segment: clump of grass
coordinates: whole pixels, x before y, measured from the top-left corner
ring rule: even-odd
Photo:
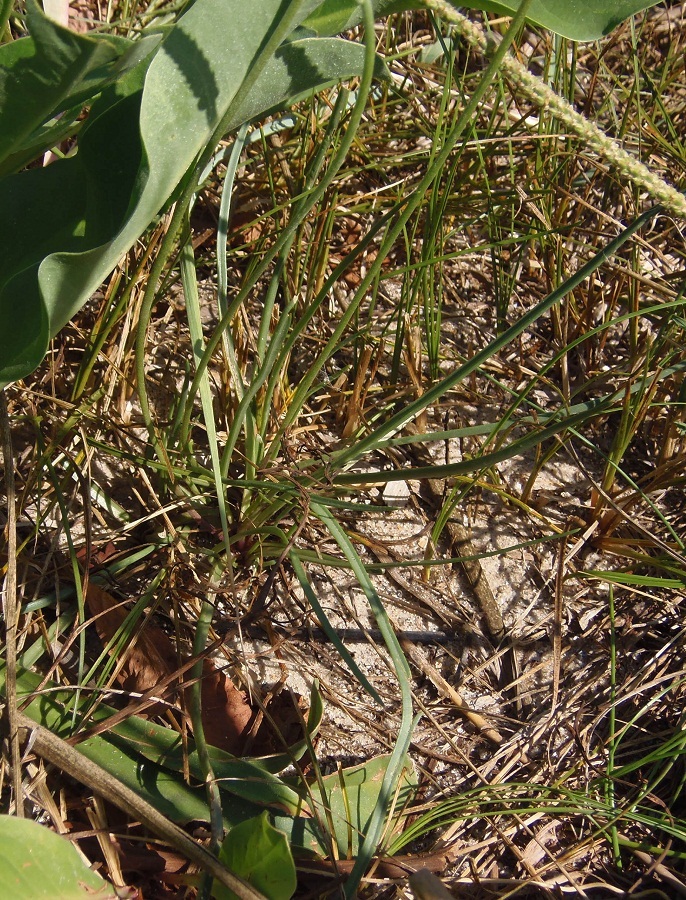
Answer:
[[[50,357],[24,385],[9,388],[19,492],[19,572],[24,614],[20,650],[61,685],[109,691],[114,667],[152,610],[184,650],[202,651],[219,633],[216,620],[264,629],[266,653],[309,675],[315,667],[302,627],[320,626],[339,647],[348,673],[329,663],[330,702],[345,695],[376,744],[394,746],[398,726],[409,742],[411,672],[395,644],[378,569],[407,572],[412,592],[404,601],[416,615],[423,579],[455,589],[456,547],[439,543],[465,510],[479,528],[488,514],[499,531],[522,528],[500,546],[475,542],[475,556],[497,555],[503,570],[521,553],[528,580],[503,614],[507,635],[491,636],[476,604],[451,611],[485,636],[465,657],[465,687],[498,727],[503,743],[491,750],[416,678],[412,687],[427,716],[413,746],[426,798],[403,833],[380,843],[389,855],[420,846],[431,859],[442,853],[453,884],[477,880],[504,896],[531,886],[582,891],[682,887],[686,826],[683,809],[683,638],[680,623],[686,573],[683,533],[685,283],[677,223],[665,213],[647,212],[641,190],[608,173],[583,132],[553,108],[534,108],[513,67],[503,67],[487,97],[465,124],[459,116],[482,78],[482,48],[464,47],[436,20],[417,13],[377,30],[393,73],[393,85],[326,93],[299,106],[282,132],[271,123],[222,146],[174,243],[165,218],[121,264],[101,293],[56,340]],[[681,134],[683,33],[665,29],[665,10],[656,10],[621,28],[606,47],[580,47],[530,34],[530,60],[566,98],[674,183],[686,162]],[[423,543],[416,553],[409,544],[379,558],[359,535],[391,515],[379,500],[379,485],[410,477],[447,486],[438,508],[412,486]],[[335,627],[341,573],[353,573],[353,593],[369,598],[400,675],[400,703],[383,654],[376,673],[359,666]],[[83,596],[95,572],[134,603],[114,658],[93,647]],[[238,656],[226,643],[220,652],[249,682],[254,653],[246,639]],[[384,695],[388,727],[376,726],[359,686]],[[439,445],[461,457],[445,465],[435,454]],[[540,486],[552,472],[570,491]],[[318,597],[323,575],[331,579],[330,596]],[[108,558],[98,573],[95,558],[106,547]]]

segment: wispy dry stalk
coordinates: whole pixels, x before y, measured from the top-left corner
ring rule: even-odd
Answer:
[[[10,425],[5,391],[0,391],[0,436],[2,444],[7,506],[7,568],[3,596],[3,612],[5,623],[6,698],[10,749],[15,800],[15,810],[18,817],[24,817],[22,790],[20,747],[17,720],[17,702],[16,687],[17,665],[17,649],[16,645],[18,618],[17,589],[17,565],[16,518],[14,467]]]

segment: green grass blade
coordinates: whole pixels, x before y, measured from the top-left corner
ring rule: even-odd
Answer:
[[[661,211],[659,207],[652,207],[640,216],[562,285],[522,317],[512,326],[454,372],[426,391],[420,398],[398,412],[381,426],[350,447],[333,456],[334,465],[341,468],[351,465],[366,453],[375,449],[380,441],[387,439],[404,427],[428,407],[438,401],[448,391],[454,388],[537,321],[542,314],[557,304],[570,292],[598,269],[605,261],[609,259],[644,225]]]
[[[326,527],[345,555],[367,599],[393,663],[400,688],[402,707],[401,721],[395,746],[385,774],[379,796],[379,800],[369,821],[367,831],[354,867],[345,886],[344,893],[347,898],[354,896],[360,881],[378,847],[385,823],[387,809],[404,766],[405,757],[410,744],[414,724],[410,669],[384,607],[352,543],[326,506],[312,503],[312,511]]]

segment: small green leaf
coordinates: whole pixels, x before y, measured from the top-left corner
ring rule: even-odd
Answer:
[[[309,803],[316,808],[320,820],[333,828],[333,837],[343,858],[355,858],[358,854],[362,840],[366,833],[368,824],[380,800],[381,789],[391,757],[384,755],[322,778],[323,795],[318,785],[311,785],[312,797]],[[394,808],[385,810],[393,816],[402,811],[414,795],[417,785],[416,774],[411,760],[407,755],[404,760],[393,801]]]
[[[116,900],[117,895],[109,884],[87,866],[69,840],[30,820],[0,815],[0,883],[4,897],[20,900],[80,900],[87,898],[94,900]]]
[[[224,841],[219,854],[220,861],[232,871],[246,880],[270,900],[290,900],[296,888],[297,880],[294,862],[285,834],[271,825],[268,812],[248,820],[231,829]],[[222,885],[214,885],[212,893],[216,900],[234,900],[235,894]]]

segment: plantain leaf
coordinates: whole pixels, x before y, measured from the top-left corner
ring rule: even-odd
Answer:
[[[660,0],[533,0],[528,15],[529,21],[576,41],[598,40],[609,33],[628,17],[657,4]],[[325,0],[302,25],[319,35],[334,34],[353,27],[361,22],[361,14],[356,0]],[[467,7],[507,15],[512,14],[520,6],[520,0],[465,0],[452,3],[456,8]],[[406,10],[423,8],[422,0],[373,0],[375,18]]]
[[[135,43],[127,39],[110,35],[80,35],[60,26],[43,14],[34,0],[27,0],[27,19],[30,36],[0,46],[0,175],[12,170],[6,163],[8,157],[15,158],[32,143],[32,136],[48,120],[72,108],[72,122],[75,118],[73,107],[80,112],[81,105],[102,91],[105,86],[121,76],[151,52],[159,41],[159,36],[153,35]]]
[[[224,118],[259,49],[285,5],[279,0],[271,0],[252,7],[236,0],[198,0],[170,32],[149,66],[145,62],[143,90],[122,96],[115,91],[94,109],[79,138],[78,153],[43,169],[34,169],[0,180],[0,246],[6,263],[0,273],[0,387],[29,373],[41,361],[50,340],[79,309],[159,213]],[[353,42],[309,37],[283,43],[244,101],[228,118],[228,130],[290,102],[296,97],[362,71],[365,48]],[[384,75],[384,66],[379,62],[378,75]]]
[[[228,830],[268,809],[277,828],[286,835],[291,846],[298,852],[326,857],[332,840],[341,855],[356,854],[371,818],[379,802],[382,785],[391,757],[382,756],[325,777],[309,787],[299,780],[278,779],[260,767],[260,761],[235,759],[215,748],[210,748],[211,759],[221,791],[224,827]],[[131,717],[101,734],[86,738],[77,744],[79,751],[138,794],[171,820],[183,825],[193,821],[209,822],[209,811],[197,756],[191,742],[187,759],[192,781],[186,783],[178,736],[168,729],[137,717]],[[17,680],[18,695],[26,714],[38,723],[65,738],[72,734],[71,691],[61,691],[32,672],[20,670]],[[411,760],[406,756],[401,766],[393,812],[395,818],[415,794],[417,781]],[[313,734],[321,718],[321,698],[314,687],[308,728]],[[83,727],[91,727],[109,718],[116,711],[100,704],[97,710]],[[0,661],[0,697],[5,693],[5,665]],[[80,711],[87,705],[87,699],[79,701]]]
[[[85,900],[92,897],[101,900],[116,900],[117,894],[112,887],[86,865],[76,849],[68,839],[29,819],[0,815],[0,881],[4,896],[19,900]]]

